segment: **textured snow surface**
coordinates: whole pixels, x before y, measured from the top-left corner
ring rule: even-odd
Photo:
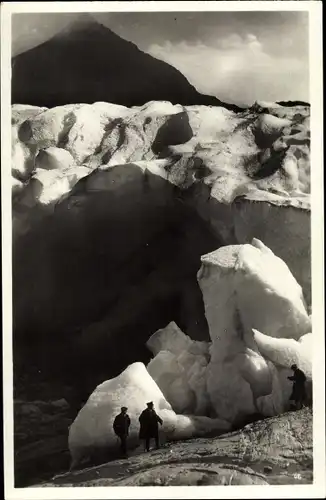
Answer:
[[[310,180],[310,155],[309,106],[282,106],[271,103],[260,103],[238,114],[222,107],[174,105],[166,101],[151,102],[131,108],[104,102],[70,104],[49,109],[17,104],[12,106],[12,166],[14,203],[13,207],[14,217],[26,217],[20,213],[27,207],[39,207],[40,211],[69,193],[78,179],[99,168],[136,163],[143,171],[158,176],[183,190],[195,187],[189,200],[199,214],[225,244],[246,243],[257,237],[263,241],[288,264],[295,277],[303,287],[306,300],[310,303]],[[51,178],[48,182],[39,179],[38,167],[47,168],[44,161],[51,156],[49,148],[56,148],[57,165]],[[30,189],[29,184],[34,182],[36,177],[38,189]],[[69,153],[64,159],[62,149]],[[27,205],[24,201],[26,196],[30,199]],[[89,169],[83,171],[76,167]]]
[[[180,186],[187,187],[201,179],[213,189],[214,198],[225,203],[243,194],[250,199],[257,191],[269,194],[273,203],[273,194],[279,194],[281,204],[289,198],[293,206],[309,206],[309,118],[309,107],[289,108],[281,106],[269,106],[269,114],[259,113],[252,108],[241,113],[235,113],[222,107],[190,106],[173,105],[166,101],[151,101],[142,106],[130,108],[105,102],[97,102],[93,104],[71,104],[50,109],[19,105],[12,105],[13,159],[13,175],[25,171],[27,177],[33,174],[33,164],[39,151],[45,148],[56,147],[67,150],[72,156],[77,165],[85,164],[92,169],[102,165],[115,165],[134,161],[151,160],[160,157],[178,156],[177,166],[171,171],[171,176]],[[30,155],[30,167],[26,168],[26,159]]]
[[[291,271],[304,289],[306,301],[310,304],[310,155],[309,106],[282,106],[271,103],[259,103],[238,114],[222,107],[174,105],[167,101],[150,102],[131,108],[104,102],[70,104],[49,109],[20,105],[12,105],[12,163],[13,187],[13,215],[16,221],[15,230],[22,226],[16,219],[27,219],[26,208],[37,208],[41,214],[69,194],[78,180],[99,169],[126,164],[139,166],[144,174],[144,184],[149,175],[157,176],[180,189],[189,191],[188,201],[216,235],[226,244],[247,243],[254,237],[259,238],[290,266]],[[54,170],[47,178],[39,173],[39,167]]]

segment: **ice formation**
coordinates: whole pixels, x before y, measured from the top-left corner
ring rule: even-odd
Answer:
[[[241,324],[244,336],[251,332],[251,328],[255,328],[272,336],[298,339],[304,334],[311,331],[311,324],[302,295],[302,289],[291,273],[287,265],[259,240],[253,239],[251,244],[239,245],[223,247],[202,257],[202,267],[198,274],[198,280],[204,296],[205,310],[210,329],[211,340],[222,339],[221,349],[225,351],[226,347],[224,343],[225,331],[231,331],[236,332]]]
[[[193,341],[178,328],[176,324],[172,322],[164,329],[158,331],[147,341],[147,345],[155,356],[150,362],[147,367],[149,373],[158,385],[169,402],[177,413],[186,413],[196,415],[206,415],[209,408],[209,403],[206,392],[206,372],[209,356],[209,344],[205,342]]]
[[[200,217],[209,223],[211,230],[226,244],[245,243],[257,236],[290,266],[291,271],[303,287],[306,299],[310,304],[310,198],[309,106],[282,106],[268,103],[268,112],[254,106],[242,112],[235,112],[222,106],[213,107],[199,105],[183,106],[166,101],[151,101],[141,106],[127,107],[106,102],[68,104],[48,109],[34,106],[12,105],[12,174],[15,179],[24,183],[18,187],[24,192],[37,174],[35,160],[42,150],[54,147],[66,150],[74,158],[73,171],[77,166],[90,168],[88,174],[98,168],[145,162],[143,184],[147,181],[147,171],[182,189],[196,187],[191,202]],[[68,179],[64,188],[57,189],[58,196],[69,194],[75,183]],[[54,199],[52,194],[47,195],[46,190],[53,191],[53,184],[49,183],[43,187],[42,201]],[[23,217],[18,198],[13,205],[14,217]],[[70,177],[68,169],[60,175]],[[39,209],[44,210],[41,201]]]
[[[77,165],[86,164],[93,168],[102,165],[115,165],[132,161],[139,161],[171,156],[179,156],[178,171],[190,172],[190,185],[205,177],[206,184],[213,188],[215,183],[236,178],[236,184],[248,184],[249,191],[265,193],[273,203],[273,193],[279,195],[281,204],[290,201],[292,206],[302,206],[301,199],[305,206],[309,206],[308,192],[309,176],[302,177],[298,193],[293,189],[291,173],[281,175],[279,168],[289,155],[295,163],[294,186],[299,172],[309,172],[309,107],[272,107],[269,114],[257,113],[254,108],[239,114],[222,107],[172,105],[169,101],[151,101],[141,106],[128,107],[104,102],[96,102],[92,104],[70,104],[49,109],[18,105],[12,105],[14,142],[23,144],[30,149],[32,156],[36,156],[39,150],[51,147],[63,148],[70,152]],[[274,176],[264,172],[264,161],[272,156],[276,159]],[[261,166],[261,176],[255,178],[250,174],[255,174]],[[219,199],[218,189],[214,189],[214,199]],[[275,155],[276,151],[284,151],[284,157]],[[237,185],[230,185],[228,189],[232,192]],[[18,157],[14,162],[17,171],[19,161]],[[264,136],[263,144],[258,140]]]
[[[261,242],[255,238],[251,245],[224,247],[202,258],[202,267],[198,274],[199,283],[203,292],[206,314],[212,339],[211,360],[207,369],[207,389],[213,406],[217,415],[228,420],[237,421],[252,413],[259,411],[264,414],[263,408],[257,406],[257,400],[275,391],[275,375],[264,354],[259,349],[251,332],[252,328],[259,329],[267,334],[275,342],[287,339],[298,339],[303,335],[311,331],[311,322],[305,307],[301,288],[293,277],[285,263]],[[290,386],[287,380],[282,385]]]
[[[129,107],[103,102],[58,106],[50,109],[19,105],[12,105],[12,172],[14,239],[15,249],[24,248],[26,232],[30,252],[17,253],[15,297],[18,324],[42,332],[50,325],[56,330],[69,331],[76,318],[84,317],[82,345],[93,345],[95,358],[111,341],[117,349],[120,327],[127,331],[147,310],[137,289],[145,278],[119,274],[122,264],[153,240],[159,249],[166,243],[157,239],[167,219],[173,221],[173,228],[187,237],[192,216],[225,247],[202,257],[202,268],[198,275],[212,344],[193,342],[173,324],[155,334],[147,344],[155,357],[149,362],[147,375],[179,415],[179,422],[188,422],[188,413],[200,418],[219,417],[235,424],[257,412],[269,415],[285,410],[290,389],[287,364],[292,358],[302,362],[308,373],[311,323],[302,294],[310,307],[310,211],[309,106],[289,106],[262,103],[237,113],[224,107],[192,106],[152,101],[140,106]],[[141,258],[148,276],[145,298],[172,294],[172,285],[178,278],[175,267],[168,261],[158,275],[144,252]],[[92,293],[78,285],[77,272],[67,281],[66,272],[93,262],[110,262],[109,268],[97,278],[95,265],[89,269],[90,282],[96,284]],[[33,269],[41,260],[39,255],[49,255],[49,268],[56,270],[51,291],[41,271],[30,294],[28,269]],[[109,320],[96,338],[90,318],[97,315],[97,301],[109,301],[113,306],[107,313]],[[72,250],[67,264],[53,258],[63,242]],[[51,237],[45,239],[46,252],[40,251],[40,235],[46,228]],[[77,300],[76,312],[64,305],[71,295]],[[134,308],[126,311],[125,297],[133,297]],[[198,256],[218,246],[207,241],[207,249],[198,251]],[[188,247],[182,247],[185,256],[193,251],[193,238]],[[66,296],[57,283],[71,286]],[[118,323],[124,313],[127,317],[126,325]],[[60,315],[60,328],[52,325]],[[54,217],[43,217],[51,211],[56,212]],[[142,349],[147,337],[139,340]],[[103,278],[103,289],[97,285]]]
[[[148,401],[153,401],[157,412],[163,420],[163,425],[161,429],[161,438],[172,440],[184,439],[194,436],[199,436],[211,431],[220,432],[229,430],[230,424],[220,419],[210,419],[206,417],[194,417],[183,415],[177,415],[173,410],[158,386],[149,374],[142,363],[134,363],[117,377],[104,382],[95,389],[84,406],[80,411],[69,430],[69,448],[72,459],[72,465],[76,466],[89,459],[101,450],[118,451],[119,444],[112,427],[114,418],[120,411],[121,406],[127,406],[131,421],[130,434],[128,440],[128,449],[138,448],[139,442],[138,438],[139,426],[138,417]]]
[[[284,338],[274,338],[253,328],[254,338],[260,352],[264,357],[272,362],[279,367],[288,368],[293,364],[297,364],[297,366],[303,370],[308,378],[312,379],[312,341],[313,343],[312,333],[308,333],[302,336],[299,340]]]
[[[224,419],[232,423],[238,423],[258,412],[268,417],[283,412],[289,405],[288,399],[292,388],[288,378],[291,364],[296,363],[305,371],[309,382],[311,378],[311,320],[306,310],[301,289],[284,262],[273,254],[261,241],[253,239],[252,244],[223,247],[212,253],[202,257],[202,267],[197,276],[202,290],[212,343],[205,343],[210,355],[205,352],[204,342],[195,342],[188,338],[173,324],[155,333],[147,343],[155,356],[148,366],[148,370],[174,409],[181,413],[192,411],[195,415],[203,411],[210,415]],[[258,332],[258,324],[264,333]]]
[[[301,297],[301,289],[292,276],[286,265],[259,241],[254,240],[251,245],[224,247],[202,258],[202,267],[198,275],[203,294],[212,343],[192,340],[173,323],[153,334],[146,344],[154,356],[146,368],[142,363],[134,363],[117,377],[104,382],[96,388],[70,428],[69,437],[69,446],[74,465],[78,465],[100,449],[117,451],[118,443],[112,429],[112,423],[121,406],[126,405],[132,421],[129,443],[130,449],[138,447],[138,416],[149,400],[153,401],[158,412],[164,420],[162,435],[166,440],[172,440],[204,435],[211,431],[220,432],[244,421],[257,412],[265,416],[271,416],[284,412],[289,406],[289,397],[292,387],[288,378],[291,364],[296,363],[307,374],[308,384],[312,377],[311,362],[311,350],[312,338],[310,321]],[[257,330],[258,325],[264,328],[264,334]]]
[[[57,169],[66,170],[73,168],[74,164],[74,160],[70,153],[66,150],[62,148],[52,147],[40,150],[38,154],[35,159],[35,167],[47,170]]]

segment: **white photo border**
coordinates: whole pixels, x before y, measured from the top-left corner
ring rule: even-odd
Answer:
[[[3,360],[4,444],[5,498],[9,500],[51,500],[66,499],[183,498],[325,498],[325,385],[324,372],[325,368],[324,301],[324,264],[323,157],[322,40],[322,1],[249,1],[206,1],[104,2],[2,2],[1,9],[1,111],[2,156],[1,183],[2,205],[2,269],[3,301]],[[11,173],[11,106],[11,15],[15,13],[62,12],[123,12],[139,11],[171,12],[208,11],[309,11],[310,98],[311,108],[311,163],[313,170],[311,177],[311,208],[312,260],[312,299],[313,303],[312,316],[314,336],[313,357],[313,437],[314,480],[312,485],[258,486],[150,487],[80,487],[14,488],[13,416],[12,316],[12,270],[11,246],[12,242]]]

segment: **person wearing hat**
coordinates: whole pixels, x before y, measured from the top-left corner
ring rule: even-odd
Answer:
[[[145,441],[145,450],[148,452],[150,449],[150,440],[154,437],[157,450],[159,447],[159,441],[158,424],[162,425],[163,423],[162,419],[158,416],[154,408],[153,402],[149,402],[146,409],[142,412],[139,418],[140,425],[139,438]]]
[[[130,418],[127,413],[128,407],[121,407],[121,413],[116,416],[114,420],[113,427],[115,434],[119,437],[121,444],[121,451],[124,457],[127,457],[127,439],[129,432],[130,422]]]
[[[305,387],[306,377],[303,371],[298,368],[296,364],[291,365],[291,369],[294,373],[293,376],[286,377],[293,382],[293,387],[292,392],[289,399],[290,401],[294,401],[295,407],[297,409],[301,409],[306,398],[306,391]]]

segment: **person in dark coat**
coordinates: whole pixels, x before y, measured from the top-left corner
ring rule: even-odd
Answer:
[[[158,424],[162,425],[163,423],[162,419],[158,416],[154,408],[153,402],[149,402],[146,409],[142,412],[139,418],[140,426],[139,438],[145,441],[145,450],[148,452],[150,448],[150,442],[151,438],[155,438],[156,449],[160,448],[159,447],[159,441]]]
[[[122,406],[121,413],[115,417],[113,425],[114,433],[119,437],[121,444],[121,451],[124,457],[128,456],[127,455],[127,439],[129,432],[130,422],[130,418],[127,413],[128,408]]]
[[[297,409],[301,409],[305,401],[306,397],[306,391],[305,387],[306,377],[303,371],[298,368],[296,364],[292,364],[291,369],[295,373],[287,378],[293,382],[293,387],[291,395],[289,399],[290,401],[294,401],[295,407]]]

